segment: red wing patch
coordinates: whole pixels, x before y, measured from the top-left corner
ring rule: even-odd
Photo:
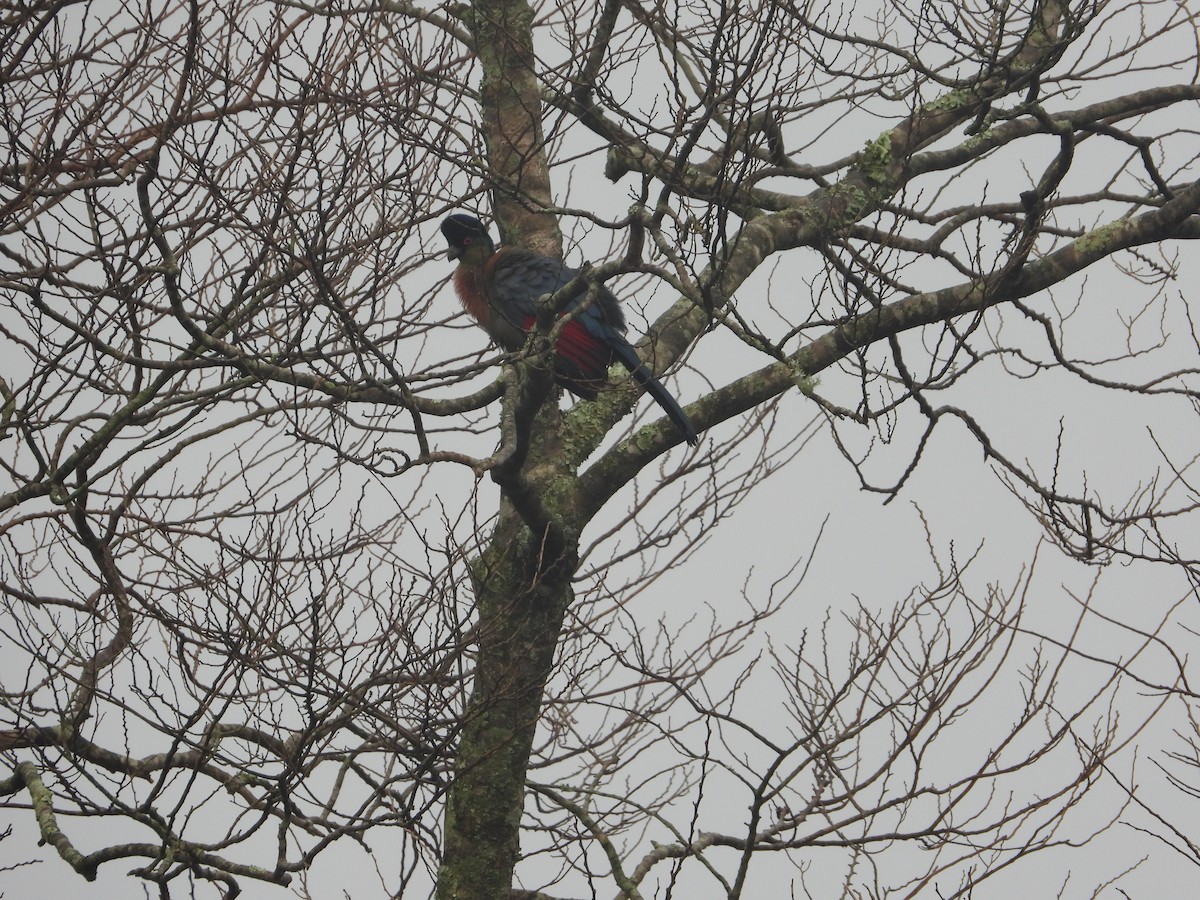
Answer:
[[[593,399],[599,390],[607,384],[607,370],[612,361],[611,349],[592,334],[576,319],[566,324],[560,332],[556,348],[555,373],[556,380],[577,395],[585,399]],[[533,329],[535,322],[534,316],[526,316],[522,325],[527,332]]]
[[[557,353],[556,374],[567,387],[580,396],[591,399],[606,382],[608,368],[612,359],[611,348],[586,329],[577,319],[565,324],[560,334],[556,347]]]

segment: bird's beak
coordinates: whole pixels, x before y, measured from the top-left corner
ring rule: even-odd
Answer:
[[[458,247],[450,246],[447,251],[447,260],[455,260],[459,258],[462,252]]]

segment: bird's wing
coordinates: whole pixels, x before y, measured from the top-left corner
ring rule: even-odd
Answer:
[[[503,248],[494,255],[489,279],[494,295],[494,301],[504,312],[524,318],[536,314],[535,301],[545,295],[552,294],[567,284],[579,274],[579,270],[556,259],[519,248]],[[623,334],[625,329],[624,317],[616,297],[606,288],[601,287],[592,302],[579,311],[589,293],[584,286],[574,292],[563,308],[565,312],[576,312],[578,318],[588,331],[605,340],[613,332]]]
[[[509,248],[497,252],[489,277],[489,288],[496,313],[525,332],[531,329],[536,315],[536,301],[543,296],[553,294],[572,280],[579,272],[556,259],[519,248]],[[573,293],[565,305],[564,312],[576,312],[575,317],[564,325],[559,333],[555,371],[559,381],[581,397],[592,398],[603,383],[612,357],[610,344],[614,334],[598,302],[579,308],[587,294],[586,287]]]
[[[546,294],[552,294],[573,277],[573,273],[556,260],[518,248],[502,248],[489,261],[488,280],[494,306],[513,321],[519,323],[536,313],[535,300]]]

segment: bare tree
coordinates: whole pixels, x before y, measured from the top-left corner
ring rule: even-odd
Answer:
[[[84,879],[130,868],[166,896],[205,884],[227,898],[258,882],[324,897],[308,880],[347,845],[367,851],[385,894],[455,898],[702,895],[965,896],[1035,856],[1084,844],[1124,817],[1195,858],[1196,834],[1137,793],[1125,761],[1165,715],[1186,734],[1195,712],[1177,611],[1195,600],[1193,459],[1162,440],[1113,494],[1063,451],[1039,468],[1022,427],[994,427],[997,384],[1070,385],[1196,417],[1197,339],[1179,247],[1200,236],[1198,14],[1179,2],[1078,0],[830,6],[795,2],[415,3],[38,0],[2,8],[0,494],[3,796],[14,827],[35,830]],[[732,596],[660,599],[680,573],[706,579],[705,543],[746,498],[828,436],[863,486],[888,501],[906,491],[953,422],[1057,548],[1086,566],[1116,560],[1173,573],[1188,595],[1157,620],[1110,618],[1083,595],[1064,638],[1025,622],[1037,586],[1032,562],[1006,586],[981,583],[932,537],[926,577],[849,606],[809,587],[822,519],[778,508],[776,526],[795,530],[794,554]],[[550,377],[555,297],[520,353],[489,350],[451,302],[437,222],[458,209],[492,220],[504,241],[594,264],[583,276],[622,295],[645,361],[673,384],[704,439],[694,450],[617,375],[599,398],[563,409]],[[1095,626],[1118,629],[1130,650],[1105,655],[1087,642]],[[846,548],[846,565],[866,563],[869,550]]]

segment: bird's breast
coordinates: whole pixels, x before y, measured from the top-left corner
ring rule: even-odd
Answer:
[[[453,276],[455,290],[465,311],[486,330],[490,326],[491,309],[487,300],[481,271],[477,268],[459,265]]]

